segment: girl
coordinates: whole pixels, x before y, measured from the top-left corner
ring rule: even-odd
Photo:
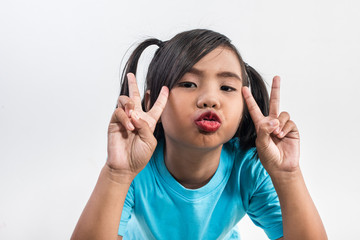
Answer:
[[[280,77],[274,77],[269,100],[264,82],[258,73],[243,61],[240,55],[227,37],[209,30],[198,29],[181,33],[165,43],[156,39],[146,40],[135,49],[124,70],[122,87],[117,107],[112,116],[108,131],[108,159],[100,174],[98,181],[73,233],[72,239],[141,239],[240,239],[235,226],[245,214],[249,215],[253,222],[262,228],[270,239],[327,239],[326,234],[320,218],[307,190],[299,166],[299,131],[287,112],[279,113]],[[146,79],[146,91],[141,102],[135,76],[138,61],[144,49],[154,44],[159,47],[150,63]]]

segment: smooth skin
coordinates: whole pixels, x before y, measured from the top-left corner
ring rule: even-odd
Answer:
[[[168,100],[169,92],[167,88],[163,87],[155,104],[148,112],[143,112],[141,108],[141,100],[134,74],[128,74],[130,97],[120,96],[118,102],[118,107],[113,114],[109,125],[108,136],[108,159],[100,174],[97,184],[78,222],[71,239],[122,239],[122,236],[116,236],[126,195],[132,181],[139,172],[145,167],[154,151],[157,143],[153,135],[154,128],[162,113]],[[242,87],[242,93],[256,128],[257,136],[256,145],[261,162],[270,175],[279,198],[283,217],[284,235],[283,239],[327,239],[326,233],[318,213],[305,185],[299,165],[299,133],[295,124],[290,119],[289,114],[285,112],[279,113],[280,91],[280,77],[274,77],[270,98],[270,113],[268,117],[263,116],[248,88]]]

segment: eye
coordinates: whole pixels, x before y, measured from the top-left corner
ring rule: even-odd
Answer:
[[[195,83],[189,82],[182,82],[178,83],[179,88],[180,87],[189,88],[193,88],[197,87]]]
[[[229,92],[234,91],[236,91],[236,89],[232,87],[228,86],[221,86],[220,90],[221,89],[223,91]]]

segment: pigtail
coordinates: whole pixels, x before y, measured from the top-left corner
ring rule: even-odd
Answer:
[[[121,76],[121,86],[120,95],[125,95],[129,96],[128,82],[127,75],[128,73],[132,73],[136,75],[137,68],[138,66],[138,62],[140,58],[141,55],[146,48],[151,45],[156,45],[160,47],[163,45],[163,41],[153,38],[146,40],[137,46],[137,47],[133,52],[129,58],[125,66]]]
[[[267,89],[264,81],[258,72],[253,68],[247,64],[245,64],[245,68],[248,79],[250,89],[253,96],[260,109],[264,116],[268,116],[269,112],[269,98]],[[239,129],[239,133],[240,143],[241,147],[246,150],[250,148],[255,147],[255,141],[257,136],[255,127],[245,103],[245,108],[244,113],[241,124]]]
[[[180,33],[168,41],[163,42],[154,38],[146,40],[136,47],[126,64],[122,73],[121,80],[121,89],[120,94],[129,96],[127,73],[132,73],[136,74],[138,62],[143,51],[150,45],[156,45],[160,47],[155,53],[154,57],[150,63],[146,78],[146,88],[151,91],[149,102],[151,108],[154,104],[160,91],[162,86],[167,86],[170,90],[182,76],[192,68],[192,66],[208,53],[220,46],[225,46],[232,50],[237,56],[239,60],[241,68],[243,84],[245,86],[249,86],[253,96],[263,114],[267,116],[269,112],[269,97],[265,83],[260,75],[255,69],[243,62],[241,57],[236,48],[227,37],[216,32],[204,29],[196,29]],[[255,141],[257,136],[255,127],[245,103],[243,116],[238,129],[233,138],[239,138],[241,148],[245,150],[255,147]],[[158,123],[155,128],[154,135],[158,140],[164,138],[164,131],[161,123]],[[145,102],[143,98],[142,103],[142,107],[145,111]]]

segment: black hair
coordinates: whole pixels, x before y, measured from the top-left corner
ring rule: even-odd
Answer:
[[[150,108],[153,106],[160,92],[162,86],[166,86],[171,90],[174,85],[203,57],[218,47],[224,47],[233,51],[236,55],[240,63],[243,86],[249,86],[256,102],[265,116],[268,116],[269,102],[268,93],[264,82],[259,73],[253,68],[244,62],[241,56],[236,48],[227,37],[219,33],[205,29],[193,29],[195,30],[186,31],[178,34],[168,41],[163,42],[155,38],[147,39],[138,45],[129,58],[122,73],[121,80],[122,81],[120,95],[125,95],[129,96],[128,84],[126,74],[130,72],[136,74],[137,67],[139,59],[143,51],[150,45],[156,45],[159,47],[156,51],[152,60],[149,65],[145,84],[146,90],[150,90]],[[242,119],[238,129],[234,137],[239,138],[241,147],[244,149],[255,147],[256,133],[255,127],[245,104],[244,105],[244,111]],[[158,140],[164,137],[162,124],[158,123],[153,134]],[[145,112],[145,97],[142,102],[143,109]]]

